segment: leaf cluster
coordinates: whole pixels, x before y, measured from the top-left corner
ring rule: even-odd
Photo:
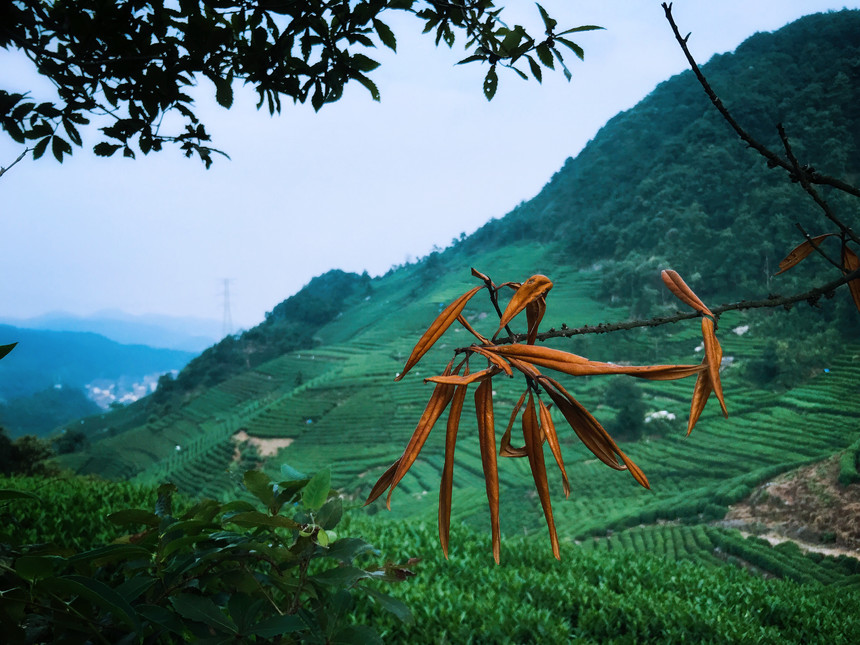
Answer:
[[[610,468],[629,471],[640,485],[650,487],[644,473],[622,450],[592,414],[557,380],[542,373],[546,369],[576,377],[617,374],[660,381],[696,376],[687,431],[691,433],[711,393],[715,393],[724,414],[728,416],[720,379],[722,350],[715,336],[715,316],[673,269],[660,273],[666,287],[678,298],[700,314],[705,353],[701,365],[626,365],[595,361],[568,352],[535,345],[540,324],[546,311],[546,297],[554,284],[544,275],[534,275],[524,282],[508,282],[497,286],[489,277],[472,268],[472,274],[484,284],[471,289],[447,306],[419,339],[396,381],[401,379],[424,356],[455,321],[474,336],[479,342],[457,350],[442,374],[423,379],[436,387],[402,456],[379,478],[365,503],[372,502],[388,489],[388,507],[394,489],[413,465],[438,419],[450,405],[446,434],[445,459],[439,497],[439,533],[443,551],[447,555],[449,539],[454,456],[460,419],[468,386],[477,383],[474,399],[483,471],[490,512],[494,561],[499,562],[500,543],[499,490],[492,378],[503,374],[512,379],[515,371],[524,377],[525,389],[513,409],[497,454],[502,457],[527,458],[548,526],[553,553],[560,559],[558,538],[553,517],[543,450],[546,441],[561,473],[565,495],[569,496],[570,488],[551,407],[555,407],[589,451]],[[500,321],[491,339],[475,330],[461,314],[470,300],[486,287]],[[522,409],[523,447],[511,446],[511,433]],[[515,334],[508,325],[525,311],[527,324],[526,334]],[[498,294],[503,288],[514,291],[503,312],[499,305]],[[486,360],[486,367],[470,372],[470,360]],[[497,339],[503,330],[509,334],[504,340]],[[455,367],[458,354],[466,354]]]
[[[413,574],[404,566],[387,563],[376,568],[362,563],[376,552],[370,544],[358,538],[339,537],[335,531],[343,515],[342,499],[330,488],[330,471],[321,471],[310,477],[286,466],[282,470],[283,481],[274,482],[261,471],[248,471],[243,482],[256,504],[241,498],[223,503],[205,499],[181,514],[173,515],[173,484],[161,485],[153,511],[132,507],[109,514],[108,521],[130,532],[108,544],[81,551],[44,544],[3,543],[0,555],[0,579],[5,593],[0,598],[0,621],[9,642],[161,643],[193,640],[207,643],[378,642],[378,638],[368,626],[352,624],[353,593],[368,595],[404,620],[410,618],[408,608],[371,585],[372,581],[400,581]],[[45,504],[35,493],[7,488],[0,495],[7,504]]]
[[[101,127],[102,139],[93,148],[96,155],[135,157],[134,142],[142,154],[159,151],[168,143],[177,145],[187,157],[198,156],[209,168],[215,149],[188,90],[204,78],[213,83],[218,104],[231,108],[236,83],[250,85],[258,96],[258,108],[265,106],[271,114],[281,111],[283,100],[311,104],[315,110],[342,97],[346,85],[353,81],[365,87],[375,101],[381,99],[379,90],[370,75],[380,64],[365,53],[380,44],[396,51],[396,36],[382,18],[393,9],[411,14],[423,23],[425,33],[435,32],[436,42],[452,46],[458,33],[465,37],[470,61],[486,61],[491,65],[483,89],[489,100],[499,84],[495,66],[500,62],[524,78],[528,76],[514,65],[525,58],[534,77],[541,81],[541,65],[553,69],[557,60],[569,80],[570,75],[556,44],[563,44],[582,58],[582,48],[568,39],[570,33],[597,28],[590,25],[556,32],[556,22],[538,5],[546,30],[546,38],[538,41],[519,26],[510,29],[501,18],[502,11],[492,0],[471,0],[455,3],[414,0],[300,0],[183,0],[177,3],[130,0],[108,3],[97,0],[39,3],[18,0],[0,5],[0,48],[22,51],[55,87],[59,100],[36,102],[29,94],[0,90],[0,125],[15,142],[32,146],[34,159],[49,151],[60,162],[84,141],[79,128],[89,125],[92,117],[107,117],[109,124]],[[165,116],[177,114],[180,127],[164,126]]]

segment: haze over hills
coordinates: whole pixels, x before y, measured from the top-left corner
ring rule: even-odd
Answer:
[[[51,312],[31,318],[18,318],[0,317],[0,323],[23,328],[56,331],[73,331],[97,333],[118,343],[132,345],[145,345],[155,348],[173,349],[188,352],[200,352],[214,344],[221,337],[222,325],[219,321],[189,317],[177,317],[153,314],[133,315],[115,309],[100,311],[87,316],[74,315],[67,312]]]
[[[0,324],[0,344],[18,343],[14,350],[4,358],[0,376],[0,423],[14,435],[30,433],[37,434],[49,433],[61,424],[86,414],[91,414],[116,402],[124,404],[136,400],[152,391],[160,375],[181,369],[195,355],[190,352],[137,345],[124,345],[92,332],[34,330]]]
[[[170,479],[191,493],[218,495],[235,484],[236,455],[276,472],[283,462],[309,472],[333,464],[336,486],[360,497],[403,449],[432,390],[420,380],[441,370],[452,348],[469,342],[462,330],[452,329],[403,383],[392,382],[418,338],[444,305],[476,283],[468,271],[472,265],[499,283],[542,273],[554,280],[543,328],[592,324],[678,310],[679,306],[660,286],[659,268],[675,267],[708,302],[793,290],[821,279],[821,263],[810,261],[778,279],[771,278],[780,259],[799,242],[795,220],[817,233],[820,225],[802,193],[738,142],[721,121],[690,74],[682,74],[662,84],[635,108],[612,119],[576,159],[569,160],[537,197],[450,248],[375,279],[332,270],[277,306],[261,325],[204,351],[174,382],[163,380],[158,392],[121,410],[84,421],[93,447],[68,457],[65,463],[84,472],[143,481]],[[660,421],[626,435],[624,448],[651,477],[652,491],[639,490],[630,477],[604,468],[568,432],[562,441],[575,494],[557,505],[560,531],[570,539],[642,523],[718,515],[776,473],[849,449],[860,432],[855,394],[860,368],[856,312],[845,288],[821,310],[801,306],[790,312],[724,314],[719,328],[727,365],[723,378],[731,416],[724,421],[710,403],[692,438],[683,440],[692,382],[636,384],[645,412]],[[860,177],[860,11],[809,16],[773,34],[756,34],[733,53],[715,57],[704,69],[737,117],[770,142],[775,122],[783,119],[801,156],[826,172],[850,179]],[[700,362],[698,326],[680,324],[661,329],[559,341],[553,345],[605,362]],[[433,518],[442,452],[441,439],[434,436],[392,500],[398,515]],[[478,526],[486,524],[479,449],[474,436],[463,436],[455,467],[455,517]],[[528,468],[519,460],[503,460],[503,514],[519,523],[513,530],[541,521]],[[572,384],[578,399],[609,427],[622,415],[625,402],[612,398],[607,381],[589,377]],[[477,296],[464,313],[467,320],[486,334],[494,332],[492,305]],[[499,384],[497,419],[506,419],[520,391]]]

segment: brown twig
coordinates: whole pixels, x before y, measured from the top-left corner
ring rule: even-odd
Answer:
[[[32,149],[28,147],[18,156],[18,158],[7,167],[0,167],[0,178],[4,174],[10,169],[22,160],[27,153]]]
[[[854,279],[860,279],[860,268],[837,279],[808,291],[790,296],[772,296],[757,300],[744,300],[710,308],[716,317],[728,311],[737,311],[753,309],[782,307],[788,309],[794,304],[805,301],[814,306],[822,296],[830,298],[837,288]],[[701,317],[699,312],[682,312],[674,315],[655,317],[650,319],[588,325],[572,328],[562,325],[561,329],[553,329],[537,335],[537,340],[544,341],[556,338],[567,338],[579,335],[608,333],[643,327],[655,327]],[[527,334],[514,334],[508,337],[495,340],[495,344],[510,344],[520,342],[527,338]],[[454,350],[458,353],[468,351],[469,348],[464,347]]]

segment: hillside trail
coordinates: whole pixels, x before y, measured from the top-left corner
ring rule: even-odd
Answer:
[[[745,501],[730,507],[730,511],[718,525],[738,529],[745,534],[754,534],[775,544],[791,540],[802,549],[834,556],[845,555],[860,559],[860,483],[843,486],[838,483],[839,459],[838,455],[830,459],[790,471],[762,485]]]

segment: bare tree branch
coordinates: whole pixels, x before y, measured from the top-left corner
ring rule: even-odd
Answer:
[[[10,169],[22,160],[25,156],[32,148],[27,147],[18,157],[18,158],[7,167],[0,167],[0,178],[4,174]]]

